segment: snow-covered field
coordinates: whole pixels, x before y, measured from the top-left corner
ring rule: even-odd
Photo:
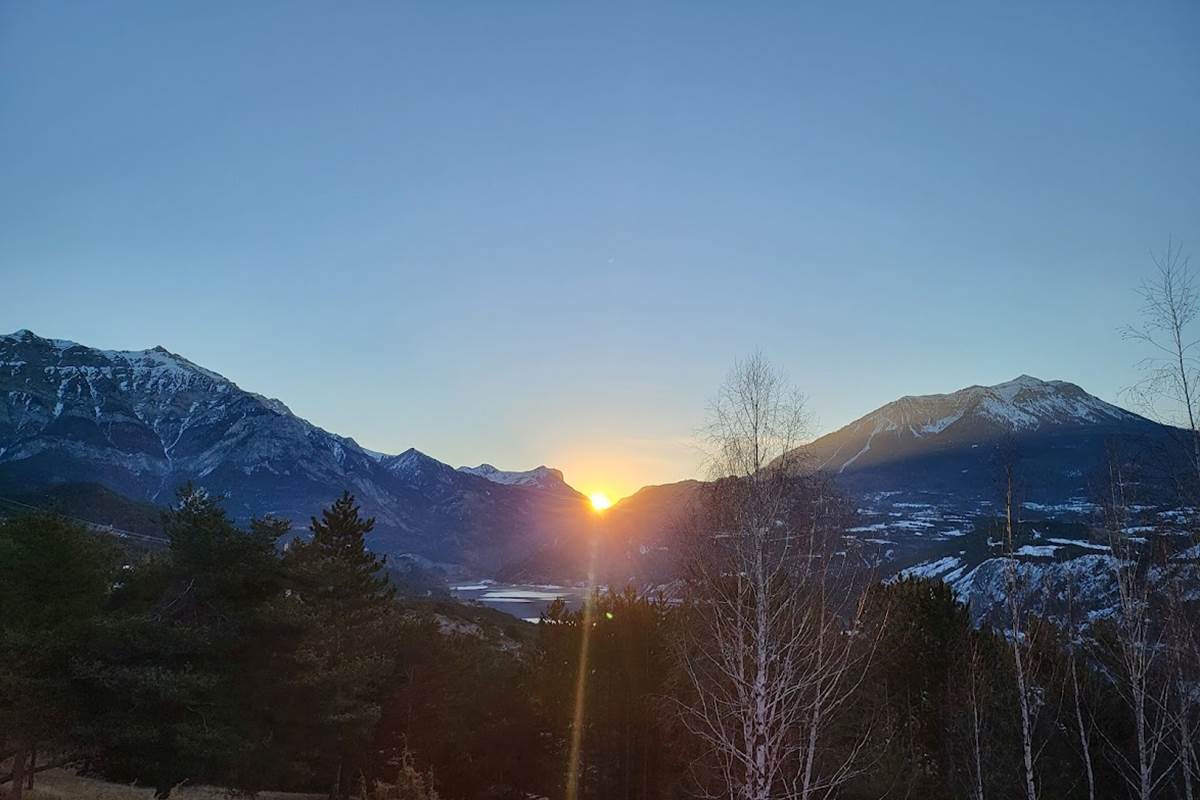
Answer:
[[[868,498],[858,509],[859,523],[847,532],[874,553],[880,578],[919,577],[940,579],[951,585],[960,598],[970,604],[976,620],[987,616],[1003,598],[1013,561],[1023,586],[1048,593],[1033,605],[1045,604],[1045,610],[1053,615],[1063,603],[1067,585],[1073,586],[1079,602],[1092,614],[1104,614],[1112,602],[1114,564],[1111,547],[1095,529],[1095,506],[1078,499],[1052,505],[1022,504],[1020,534],[1010,556],[994,503],[980,502],[974,508],[941,502],[934,496],[923,502],[883,492]],[[1135,524],[1124,531],[1124,541],[1136,551],[1155,537],[1166,537],[1174,561],[1200,561],[1200,545],[1195,545],[1188,513],[1142,507],[1133,512],[1153,524]]]

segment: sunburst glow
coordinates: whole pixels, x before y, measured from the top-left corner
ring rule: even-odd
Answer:
[[[594,510],[601,511],[608,509],[612,504],[612,502],[606,494],[602,492],[595,492],[590,495],[590,501]]]

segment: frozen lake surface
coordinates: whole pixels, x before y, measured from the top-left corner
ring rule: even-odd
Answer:
[[[573,610],[580,608],[588,588],[542,584],[502,584],[484,580],[478,582],[455,585],[450,588],[455,598],[465,602],[473,601],[531,622],[537,622],[541,614],[558,598],[562,598],[569,608]]]

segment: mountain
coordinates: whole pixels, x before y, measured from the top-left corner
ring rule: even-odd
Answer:
[[[330,433],[293,414],[284,403],[242,389],[228,379],[161,347],[138,351],[99,350],[64,340],[43,338],[24,330],[0,337],[0,493],[13,495],[65,484],[97,484],[132,499],[165,505],[183,482],[193,481],[225,497],[224,505],[237,520],[270,513],[304,526],[308,518],[347,488],[378,521],[371,545],[381,552],[414,555],[488,574],[586,525],[586,500],[548,468],[526,481],[499,481],[453,468],[414,449],[392,456],[364,449],[352,439]]]
[[[858,524],[847,531],[875,549],[876,567],[883,577],[901,574],[940,578],[950,584],[979,621],[1002,613],[1006,596],[1004,578],[1014,566],[1028,587],[1050,588],[1043,596],[1029,588],[1028,606],[1052,615],[1064,612],[1052,599],[1066,596],[1064,586],[1073,585],[1079,607],[1099,614],[1112,606],[1114,560],[1105,537],[1094,530],[1100,508],[1092,502],[1105,485],[1099,472],[1110,446],[1142,463],[1143,477],[1151,478],[1137,487],[1137,518],[1129,530],[1142,547],[1152,531],[1158,552],[1184,552],[1192,541],[1189,527],[1178,520],[1167,472],[1178,468],[1180,432],[1104,401],[1068,382],[1023,376],[992,386],[972,386],[950,393],[900,398],[807,445],[801,453],[810,468],[826,471],[857,499]],[[1013,554],[1006,553],[999,512],[1001,460],[1012,458],[1018,486],[1017,531]]]
[[[847,488],[857,493],[888,492],[939,494],[972,502],[996,495],[997,453],[1003,447],[1014,453],[1028,501],[1057,502],[1088,495],[1091,472],[1100,462],[1107,443],[1118,441],[1130,446],[1162,444],[1172,434],[1169,428],[1097,398],[1076,385],[1062,381],[1044,381],[1025,375],[993,386],[971,386],[952,393],[902,397],[803,447],[808,466],[834,474]]]
[[[878,550],[879,568],[884,577],[908,569],[938,569],[956,579],[971,573],[975,567],[996,555],[988,543],[994,528],[1001,450],[1014,454],[1022,506],[1020,515],[1058,539],[1058,543],[1030,540],[1030,554],[1060,551],[1064,558],[1093,552],[1086,543],[1087,527],[1095,515],[1093,478],[1110,443],[1154,456],[1152,463],[1161,464],[1176,431],[1096,398],[1074,384],[1024,376],[993,386],[972,386],[951,393],[902,397],[805,446],[799,454],[809,469],[825,471],[856,500],[858,522],[848,531]],[[666,579],[677,566],[682,548],[678,529],[704,484],[689,481],[644,489],[614,506],[606,515],[602,562],[611,583],[630,576],[654,582]],[[529,578],[579,572],[582,555],[577,549],[567,552],[544,551],[520,564],[519,575]]]
[[[510,485],[533,486],[546,489],[559,490],[566,486],[562,472],[558,470],[543,465],[527,471],[506,471],[500,470],[490,464],[485,463],[475,467],[463,466],[458,468],[459,472],[476,475],[498,484]]]

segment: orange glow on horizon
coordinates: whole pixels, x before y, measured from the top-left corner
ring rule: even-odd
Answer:
[[[605,492],[592,492],[589,497],[592,506],[595,511],[604,511],[612,506],[612,502]]]
[[[538,460],[561,470],[567,483],[587,496],[594,492],[603,492],[616,506],[621,499],[632,496],[645,486],[666,484],[697,477],[704,472],[703,459],[697,447],[681,439],[653,440],[646,437],[627,437],[605,431],[601,433],[575,433],[554,441],[548,441],[526,459],[531,464]],[[579,421],[579,428],[586,429],[588,421]]]

